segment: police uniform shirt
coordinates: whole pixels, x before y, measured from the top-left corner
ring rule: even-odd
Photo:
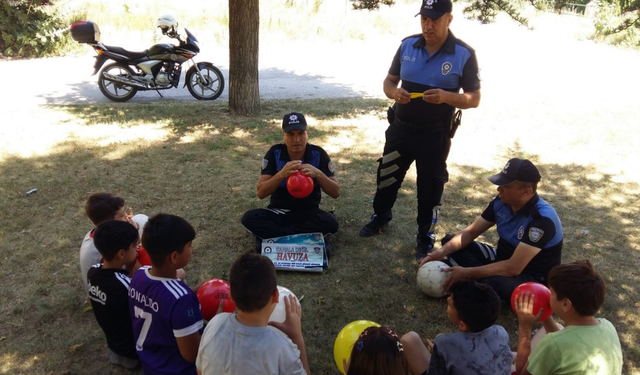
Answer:
[[[418,34],[405,38],[398,49],[388,72],[390,75],[399,76],[402,81],[401,87],[410,93],[423,92],[429,89],[439,88],[448,91],[458,93],[461,87],[465,92],[476,91],[480,89],[479,69],[474,50],[469,46],[454,36],[449,29],[447,38],[439,50],[429,57],[426,47],[426,42],[422,34]],[[447,103],[437,104],[428,103],[420,98],[413,99],[407,104],[397,104],[395,116],[403,121],[416,124],[434,124],[448,120],[454,108]]]
[[[310,195],[304,198],[295,198],[289,192],[286,186],[288,179],[285,179],[280,185],[275,192],[271,194],[269,207],[293,210],[313,209],[318,208],[321,200],[321,187],[314,178],[314,188]],[[285,143],[272,146],[265,156],[263,161],[261,175],[268,175],[273,176],[285,166],[287,162],[291,161]],[[332,163],[328,155],[325,150],[318,146],[308,143],[306,147],[303,159],[301,164],[310,164],[323,172],[328,177],[334,176]]]
[[[563,241],[563,229],[559,218],[554,208],[536,194],[531,200],[524,205],[518,212],[514,213],[510,206],[504,204],[498,196],[491,202],[482,214],[482,218],[490,222],[495,222],[500,237],[497,248],[497,261],[509,259],[513,254],[520,241],[542,250],[534,256],[522,272],[546,279],[548,273],[551,268],[561,263],[561,253]]]
[[[106,336],[108,347],[116,354],[130,358],[137,359],[134,338],[129,311],[129,285],[131,280],[127,275],[127,271],[120,269],[104,269],[101,264],[97,264],[88,269],[88,281],[89,297],[96,319]]]

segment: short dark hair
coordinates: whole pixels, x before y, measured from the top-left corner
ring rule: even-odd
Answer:
[[[153,266],[160,267],[163,265],[168,255],[175,251],[181,254],[185,246],[195,238],[196,234],[194,228],[184,219],[178,216],[164,213],[159,213],[148,220],[144,227],[142,238],[142,245],[147,252],[151,260]]]
[[[229,276],[230,289],[233,300],[240,311],[247,312],[259,311],[267,305],[277,287],[277,278],[275,268],[272,261],[268,258],[253,252],[247,252],[239,257],[232,265]]]
[[[591,316],[595,315],[605,300],[605,283],[603,279],[594,268],[589,260],[579,260],[574,262],[553,267],[550,271],[548,277],[548,284],[555,292],[558,301],[566,298],[570,300],[573,307],[580,316]]]
[[[408,363],[402,346],[397,335],[393,331],[386,327],[368,327],[363,331],[353,347],[351,354],[347,375],[375,375],[379,374],[392,375],[404,375],[408,373]]]
[[[124,199],[117,195],[105,192],[98,192],[90,195],[85,204],[85,212],[94,225],[98,225],[105,221],[114,219],[116,214],[124,205]]]
[[[500,299],[496,292],[489,286],[472,280],[463,280],[454,283],[450,289],[453,305],[457,312],[458,316],[469,328],[469,332],[480,332],[488,328],[494,324],[499,316],[501,305]]]
[[[519,184],[520,188],[531,188],[533,193],[535,194],[537,192],[537,188],[538,182],[534,182],[522,181],[518,180],[517,183]]]
[[[113,220],[109,220],[102,223],[95,229],[93,240],[97,249],[106,261],[112,261],[120,249],[128,250],[131,245],[137,243],[139,238],[138,230],[131,224],[125,221]]]

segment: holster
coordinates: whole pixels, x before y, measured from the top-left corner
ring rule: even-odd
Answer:
[[[393,103],[395,104],[393,106],[388,108],[387,113],[387,118],[390,125],[394,123],[395,117],[395,111],[397,103]]]
[[[458,109],[458,110],[452,113],[450,120],[449,132],[449,136],[450,138],[454,138],[456,132],[458,127],[460,126],[461,122],[462,113],[460,109]]]

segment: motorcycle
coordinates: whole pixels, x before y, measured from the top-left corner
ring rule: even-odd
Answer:
[[[118,102],[124,102],[133,98],[138,91],[156,90],[162,98],[160,91],[179,87],[183,63],[189,62],[191,66],[186,72],[184,84],[192,96],[199,100],[215,100],[222,94],[224,87],[224,78],[220,70],[211,63],[207,62],[195,63],[193,59],[200,51],[198,41],[194,35],[185,28],[186,39],[182,39],[177,31],[178,24],[171,15],[164,15],[158,19],[157,24],[163,34],[178,41],[179,45],[167,44],[156,44],[143,52],[132,52],[120,47],[104,45],[100,40],[100,31],[98,25],[90,21],[83,21],[75,22],[71,27],[71,37],[78,42],[89,44],[97,53],[93,75],[100,71],[98,78],[98,85],[103,95],[109,99]],[[109,60],[114,61],[102,67]]]

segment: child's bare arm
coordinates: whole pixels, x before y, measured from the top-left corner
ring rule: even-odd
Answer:
[[[294,296],[289,295],[284,297],[286,316],[285,323],[269,322],[269,324],[277,328],[287,335],[295,345],[296,344],[300,352],[300,359],[307,374],[311,375],[301,328],[301,307]]]
[[[200,340],[200,332],[196,332],[190,335],[181,337],[176,337],[177,344],[181,354],[184,359],[190,362],[195,362],[197,357]]]

